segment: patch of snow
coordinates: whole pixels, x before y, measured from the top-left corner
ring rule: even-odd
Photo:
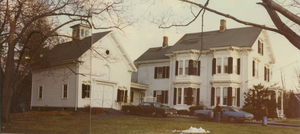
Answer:
[[[171,132],[175,133],[179,133],[183,134],[188,133],[210,133],[210,131],[207,131],[205,130],[201,127],[198,128],[194,127],[191,126],[189,129],[185,130],[174,130]]]

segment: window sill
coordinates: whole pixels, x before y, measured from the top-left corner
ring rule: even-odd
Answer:
[[[44,100],[42,98],[38,98],[37,100]]]
[[[89,98],[83,98],[81,99],[90,100],[90,98]]]
[[[68,98],[62,98],[62,100],[68,100]]]

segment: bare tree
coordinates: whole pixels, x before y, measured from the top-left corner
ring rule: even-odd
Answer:
[[[30,73],[30,68],[32,64],[39,56],[42,52],[42,50],[54,44],[58,43],[60,39],[56,37],[68,37],[70,36],[59,34],[58,31],[64,27],[77,22],[83,22],[89,25],[95,29],[105,29],[114,28],[121,29],[131,24],[131,22],[126,15],[127,7],[123,0],[98,1],[94,0],[15,0],[17,1],[9,0],[0,0],[0,29],[1,59],[2,87],[2,102],[1,100],[2,110],[1,119],[5,122],[9,122],[9,117],[12,94],[16,88],[28,73]],[[90,20],[91,16],[93,16],[93,21]],[[15,58],[16,54],[18,57],[17,61]],[[59,40],[52,40],[55,38]]]
[[[296,48],[300,49],[300,37],[297,33],[297,29],[291,27],[299,26],[298,27],[300,26],[300,18],[299,14],[293,12],[288,10],[283,6],[277,3],[272,0],[261,0],[261,2],[255,3],[261,5],[265,8],[269,15],[272,20],[275,27],[269,27],[265,25],[261,24],[254,23],[242,20],[231,15],[226,13],[224,13],[208,7],[209,0],[204,1],[202,2],[206,4],[201,4],[200,2],[196,2],[193,0],[178,0],[186,4],[189,4],[191,13],[194,16],[187,22],[179,21],[170,23],[171,20],[170,17],[164,17],[158,20],[152,20],[150,21],[154,22],[159,25],[159,28],[166,28],[183,26],[187,26],[193,22],[200,16],[201,18],[200,13],[204,11],[202,9],[233,20],[239,23],[246,25],[257,27],[278,33],[282,35],[289,40],[289,42],[293,44]],[[288,6],[296,8],[298,8],[299,10],[300,4],[299,0],[290,0]],[[288,25],[281,19],[279,15],[283,16],[293,23],[292,25]],[[195,8],[199,8],[197,9],[195,13]]]

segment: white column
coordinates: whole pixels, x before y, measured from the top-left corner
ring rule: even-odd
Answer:
[[[181,104],[184,104],[183,99],[184,101],[184,87],[182,87],[181,92],[181,97],[182,95],[181,100]]]
[[[223,94],[224,90],[223,92],[223,87],[220,87],[220,105],[223,105]]]
[[[279,114],[284,115],[283,102],[283,94],[284,96],[283,91],[281,91],[281,113]]]
[[[276,108],[277,116],[279,112],[278,109],[278,89],[275,89],[276,101]]]

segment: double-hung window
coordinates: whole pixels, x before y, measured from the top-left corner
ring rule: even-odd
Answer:
[[[182,96],[182,89],[180,88],[178,88],[178,93],[177,94],[178,98],[177,102],[179,102],[176,104],[182,104],[182,100],[181,102]]]
[[[63,85],[62,93],[62,97],[63,99],[67,99],[68,93],[68,85],[66,84]]]
[[[226,58],[228,57],[224,58],[224,73],[228,73],[228,58]]]
[[[229,88],[225,87],[223,89],[223,105],[227,105],[227,102],[228,98],[227,100],[228,89]]]
[[[221,73],[221,65],[222,59],[221,58],[217,58],[217,71],[215,72],[220,73]]]
[[[42,99],[43,97],[43,86],[39,86],[38,89],[38,99]]]
[[[221,91],[220,87],[217,87],[216,90],[216,99],[217,103],[215,104],[220,104]]]
[[[185,62],[185,75],[188,75],[189,73],[189,61],[187,59]]]
[[[183,60],[179,61],[179,75],[183,75],[183,61],[181,61]]]

